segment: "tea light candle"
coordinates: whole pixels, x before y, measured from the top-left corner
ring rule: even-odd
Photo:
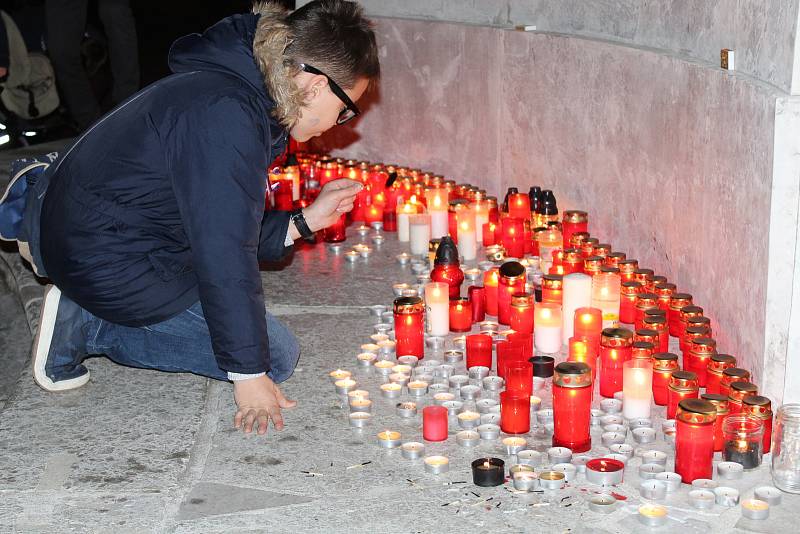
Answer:
[[[666,465],[668,455],[661,451],[653,450],[652,450],[641,453],[642,463],[648,463],[657,464],[662,466]]]
[[[639,467],[638,472],[639,476],[643,479],[655,479],[655,477],[658,473],[662,473],[665,471],[665,467],[662,465],[651,463],[644,463]]]
[[[666,507],[660,505],[650,504],[646,504],[639,507],[638,512],[638,520],[644,525],[650,527],[658,527],[666,524],[668,515]]]
[[[358,260],[360,256],[360,252],[353,250],[352,250],[345,252],[344,255],[345,260],[349,263],[353,263]]]
[[[401,402],[396,404],[396,412],[400,417],[407,418],[414,417],[417,413],[417,404],[413,402]]]
[[[652,420],[648,418],[638,418],[634,419],[628,420],[628,424],[631,429],[640,428],[652,428],[653,424]]]
[[[621,416],[614,414],[602,416],[600,420],[603,427],[613,425],[623,425],[624,420]]]
[[[403,295],[404,290],[410,289],[411,288],[410,284],[406,283],[395,283],[392,287],[395,298],[396,297],[404,296]]]
[[[447,350],[444,354],[444,360],[448,363],[453,364],[462,362],[464,358],[464,353],[460,350]]]
[[[482,414],[490,413],[492,408],[498,405],[498,401],[494,399],[485,398],[477,401],[476,404],[477,411]]]
[[[355,380],[348,378],[335,381],[334,383],[335,387],[337,393],[341,395],[346,395],[350,391],[356,388],[357,384]]]
[[[370,231],[370,227],[362,224],[362,225],[357,226],[355,230],[358,235],[362,237],[364,237],[368,235]]]
[[[633,457],[634,450],[632,446],[626,443],[616,443],[618,444],[613,444],[608,447],[611,452],[615,454],[619,454],[624,456],[629,459]]]
[[[717,473],[719,478],[727,480],[736,480],[742,478],[744,470],[743,465],[735,462],[724,461],[717,464]]]
[[[329,375],[331,382],[335,383],[337,381],[344,379],[351,378],[351,372],[345,370],[337,369],[337,370],[330,372]]]
[[[543,462],[544,456],[541,452],[534,450],[530,450],[528,449],[517,452],[517,458],[519,463],[524,465],[537,466]]]
[[[477,399],[480,395],[482,389],[478,386],[469,384],[461,387],[460,390],[460,394],[462,399],[469,400]]]
[[[601,426],[601,419],[603,415],[603,411],[599,409],[594,408],[590,410],[591,424],[593,426]]]
[[[489,367],[483,366],[474,366],[469,368],[468,372],[469,378],[473,380],[478,381],[482,380],[487,377],[490,371]]]
[[[716,481],[709,479],[695,479],[691,484],[693,488],[701,489],[712,490],[718,487],[720,485]]]
[[[349,414],[349,418],[350,426],[358,428],[363,428],[372,418],[372,414],[367,412],[354,412]]]
[[[434,394],[434,404],[442,405],[446,402],[451,402],[455,400],[455,395],[452,393],[444,391],[446,392],[439,392]]]
[[[360,348],[362,352],[367,352],[376,353],[378,352],[380,348],[377,344],[373,343],[367,343],[361,345]]]
[[[411,255],[405,252],[402,253],[397,255],[396,258],[397,262],[401,265],[406,265],[410,262],[411,258]],[[406,240],[399,239],[399,241],[408,241],[408,238],[404,239]],[[406,233],[406,237],[408,237],[407,235]]]
[[[452,416],[456,417],[461,411],[463,409],[464,403],[458,400],[450,400],[441,404],[448,412],[448,416]]]
[[[715,502],[721,506],[730,507],[736,506],[739,502],[739,491],[733,488],[720,486],[713,490],[715,495]]]
[[[372,326],[376,334],[377,333],[383,333],[388,335],[388,331],[392,330],[392,324],[390,323],[377,323]]]
[[[482,321],[478,323],[479,328],[481,332],[497,332],[499,329],[499,325],[496,321],[492,321],[486,320],[487,321]]]
[[[370,367],[374,363],[377,358],[377,355],[373,353],[361,353],[356,356],[358,365],[362,367]]]
[[[464,335],[459,335],[461,336],[457,336],[452,339],[452,343],[455,348],[461,351],[467,350],[466,349],[466,336]]]
[[[644,499],[653,500],[661,500],[665,498],[667,493],[667,488],[665,483],[661,481],[653,479],[654,480],[646,480],[641,483],[639,487],[640,494]]]
[[[435,455],[433,456],[428,456],[424,458],[425,471],[432,474],[441,474],[447,472],[449,469],[449,460],[446,456]]]
[[[656,437],[656,432],[651,428],[643,427],[638,428],[634,428],[632,431],[632,435],[635,442],[639,444],[644,444],[654,442]]]
[[[552,447],[547,449],[547,453],[548,459],[551,464],[567,463],[571,461],[572,455],[572,450],[566,447]]]
[[[622,411],[623,403],[619,400],[611,398],[613,399],[604,399],[600,401],[600,408],[607,414],[614,414],[618,413]]]
[[[458,422],[460,427],[464,429],[471,429],[479,425],[480,415],[478,412],[468,410],[460,413],[457,416]]]
[[[396,374],[410,375],[412,373],[413,367],[410,365],[400,363],[393,365],[392,372]]]
[[[586,463],[586,476],[587,482],[598,485],[608,486],[622,483],[623,479],[625,463],[609,458],[596,458]]]
[[[504,378],[497,376],[488,376],[482,379],[483,389],[490,391],[500,391],[503,387],[505,383]]]
[[[499,425],[501,420],[500,412],[494,412],[483,414],[481,415],[480,422],[482,424],[494,424]],[[491,410],[497,410],[501,407],[498,405],[491,408]]]
[[[368,258],[372,253],[372,248],[366,245],[357,245],[353,247],[357,251],[361,258]]]
[[[767,502],[769,505],[774,506],[781,504],[782,498],[782,492],[776,488],[771,486],[759,486],[754,491],[754,495],[756,499]]]
[[[530,399],[530,407],[532,412],[539,412],[541,408],[542,399],[539,397],[531,394]]]
[[[482,440],[494,440],[499,437],[500,429],[499,425],[493,424],[482,424],[477,427],[477,430]]]
[[[389,377],[390,382],[398,384],[401,386],[405,386],[410,380],[410,375],[402,373],[391,373]]]
[[[373,342],[377,344],[381,342],[382,341],[388,340],[388,336],[384,333],[375,333],[370,336],[370,338]]]
[[[387,383],[380,386],[382,396],[385,398],[397,398],[401,395],[402,389],[402,385],[395,383]]]
[[[769,516],[769,512],[770,504],[764,501],[756,499],[747,499],[742,501],[741,508],[742,517],[753,520],[766,520]]]
[[[513,486],[515,490],[522,491],[533,491],[539,487],[539,483],[538,474],[532,471],[526,471],[520,470],[514,472],[512,476]]]
[[[577,473],[581,474],[586,472],[586,465],[592,458],[587,455],[577,455],[572,457],[571,462],[576,468]]]
[[[456,433],[456,440],[458,444],[463,447],[473,447],[478,445],[480,440],[480,436],[477,431],[469,430],[463,430]]]
[[[624,425],[618,424],[611,424],[603,426],[603,432],[613,432],[622,434],[627,436],[627,429]]]
[[[349,404],[350,412],[372,412],[372,401],[368,399],[364,398],[357,398],[352,400],[351,400]]]
[[[507,455],[514,455],[523,450],[524,450],[527,445],[525,438],[516,436],[507,437],[502,440],[502,443],[505,447]]]
[[[576,478],[577,474],[577,467],[571,463],[558,463],[553,465],[551,469],[555,471],[563,473],[565,478],[565,482],[571,482]]]
[[[451,375],[448,380],[450,387],[456,390],[460,390],[464,386],[469,384],[470,377],[466,375],[457,374],[459,375]]]
[[[679,474],[672,472],[663,472],[656,474],[655,479],[664,483],[666,487],[666,492],[671,493],[677,491],[680,489],[682,478]]]
[[[418,459],[424,455],[425,449],[424,444],[417,442],[406,442],[401,445],[401,452],[403,457],[407,459]]]
[[[504,460],[497,458],[478,458],[472,462],[473,483],[478,486],[485,487],[500,486],[504,481],[505,477]]]
[[[561,489],[565,486],[566,478],[563,472],[551,470],[547,470],[539,473],[540,486],[542,489],[549,490],[556,490]]]
[[[604,446],[608,447],[613,444],[617,444],[624,443],[626,438],[625,434],[618,432],[602,432],[601,439]]]
[[[429,384],[427,382],[419,380],[414,380],[416,381],[411,381],[407,384],[407,388],[410,395],[414,397],[420,397],[425,395],[428,391]]]
[[[379,445],[385,448],[395,448],[401,446],[401,433],[396,431],[384,430],[377,435]]]
[[[616,508],[617,499],[610,495],[599,495],[591,498],[588,505],[590,510],[597,513],[608,514],[613,512]]]
[[[358,399],[368,399],[370,395],[370,392],[366,390],[356,389],[357,390],[352,390],[347,393],[348,403],[352,403],[353,400]]]
[[[434,376],[441,378],[445,378],[447,379],[454,374],[454,366],[449,364],[442,364],[435,368],[434,369]]]
[[[407,368],[409,372],[418,365],[419,359],[417,356],[411,355],[401,355],[403,356],[398,356],[397,361],[399,365],[403,365]],[[406,372],[404,371],[398,371],[394,369],[392,371],[399,372]]]
[[[706,489],[694,489],[688,492],[689,505],[697,509],[703,509],[705,510],[713,508],[716,500],[715,494],[711,491]]]

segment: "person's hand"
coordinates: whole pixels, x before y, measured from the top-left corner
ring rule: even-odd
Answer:
[[[352,210],[357,193],[363,189],[363,184],[349,179],[339,179],[327,183],[323,186],[318,196],[312,204],[303,210],[303,215],[310,229],[314,231],[329,227],[337,221],[342,214]]]
[[[244,433],[250,433],[257,423],[257,434],[262,435],[267,432],[268,423],[271,418],[274,428],[279,431],[285,428],[281,413],[281,408],[293,408],[297,402],[286,398],[278,387],[267,375],[243,380],[234,381],[234,399],[238,408],[234,418],[234,428],[243,428]]]

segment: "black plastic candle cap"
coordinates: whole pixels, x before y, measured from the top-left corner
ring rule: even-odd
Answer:
[[[542,190],[540,186],[531,186],[528,194],[532,213],[533,212],[538,212],[541,202],[541,198]]]
[[[535,356],[529,359],[529,361],[533,366],[533,376],[544,378],[552,377],[554,373],[554,358],[547,356]]]
[[[443,236],[437,249],[434,263],[437,265],[459,264],[459,255],[457,247],[453,240],[450,236]]]
[[[539,213],[545,215],[558,215],[558,209],[556,199],[552,191],[550,190],[543,190],[542,193],[542,200]]]
[[[509,206],[509,196],[513,194],[517,194],[518,192],[518,188],[516,187],[509,187],[505,195],[502,206],[502,211],[507,212],[508,212]]]

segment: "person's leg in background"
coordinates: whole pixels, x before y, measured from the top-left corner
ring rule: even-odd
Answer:
[[[98,11],[109,45],[109,53],[113,83],[112,99],[115,106],[133,94],[139,89],[140,79],[137,36],[134,17],[131,9],[129,0],[98,0]]]
[[[46,0],[45,11],[46,16],[48,53],[54,67],[57,83],[73,118],[81,130],[85,129],[100,116],[100,109],[83,66],[81,55],[81,44],[85,29],[88,0]]]

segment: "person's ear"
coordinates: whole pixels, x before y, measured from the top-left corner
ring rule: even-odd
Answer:
[[[328,82],[327,78],[322,75],[314,75],[310,81],[307,87],[307,92],[309,100],[313,100],[317,98],[325,88],[327,86]]]

